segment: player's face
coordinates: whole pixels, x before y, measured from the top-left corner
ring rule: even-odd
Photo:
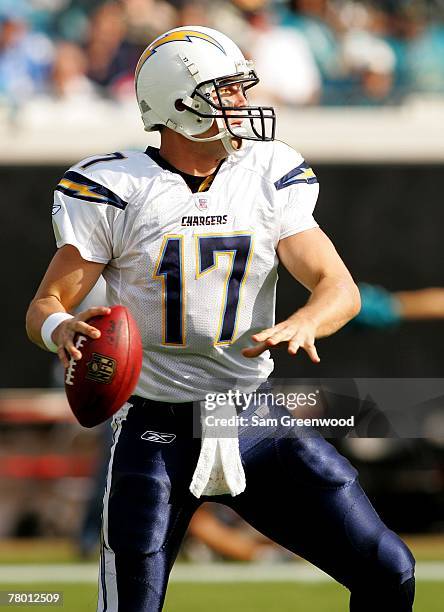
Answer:
[[[232,84],[219,89],[219,95],[223,106],[240,108],[248,105],[242,84]],[[215,120],[209,130],[200,136],[204,138],[218,134],[218,128]],[[216,149],[226,157],[226,152],[221,142],[219,141],[215,141],[212,143],[207,143],[208,145],[212,144],[213,146],[207,148]],[[241,126],[244,120],[245,119],[236,117],[235,119],[229,120],[230,126],[235,128]],[[239,149],[241,145],[241,138],[232,137],[232,145],[234,149]],[[212,97],[215,104],[219,105],[220,103],[217,93],[213,90]],[[227,111],[228,116],[234,111]]]
[[[242,84],[236,83],[237,84],[228,85],[219,89],[218,93],[223,106],[230,107],[241,108],[248,105],[247,99]],[[240,126],[243,122],[244,119],[240,118],[229,120],[230,126]],[[220,104],[216,91],[213,91],[212,97],[215,104]],[[232,111],[227,111],[228,116],[234,112]]]

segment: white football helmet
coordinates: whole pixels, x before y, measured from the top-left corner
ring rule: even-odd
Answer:
[[[153,41],[143,53],[138,63],[135,75],[136,94],[146,131],[158,130],[160,126],[166,126],[191,140],[202,141],[221,139],[229,154],[234,151],[232,144],[233,137],[250,140],[269,141],[275,138],[275,115],[273,107],[255,106],[228,106],[223,101],[219,90],[240,84],[243,93],[258,83],[259,79],[254,71],[252,62],[246,60],[238,47],[225,35],[215,30],[199,26],[188,26],[170,30]],[[197,138],[211,127],[216,120],[218,133],[212,137]]]

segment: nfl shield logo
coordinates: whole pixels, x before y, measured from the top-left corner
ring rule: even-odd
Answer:
[[[204,211],[208,210],[208,198],[204,197],[199,197],[196,204],[198,209],[202,211]]]
[[[116,360],[101,354],[93,353],[92,358],[87,364],[87,373],[86,378],[95,382],[107,384],[111,382],[114,376],[116,369]]]

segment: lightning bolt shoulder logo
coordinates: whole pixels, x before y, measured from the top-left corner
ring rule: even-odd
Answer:
[[[141,439],[146,440],[152,442],[167,444],[173,442],[177,435],[169,433],[164,433],[152,431],[146,431],[141,437]]]
[[[90,202],[101,203],[111,205],[123,210],[127,207],[127,203],[111,190],[104,186],[75,171],[67,171],[55,189],[60,191],[66,195],[75,198]]]
[[[291,185],[301,183],[313,184],[318,182],[315,174],[308,164],[304,161],[298,166],[286,174],[284,176],[274,183],[276,189],[279,190],[290,186]]]
[[[226,55],[225,51],[221,44],[217,40],[206,33],[194,30],[177,30],[167,34],[156,40],[146,49],[140,58],[136,68],[135,76],[137,77],[145,61],[154,55],[159,47],[172,42],[186,42],[193,43],[192,39],[194,38],[203,40],[217,47],[220,51]]]

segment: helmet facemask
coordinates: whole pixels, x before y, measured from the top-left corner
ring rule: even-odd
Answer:
[[[260,81],[253,69],[247,73],[241,72],[226,76],[211,79],[198,83],[191,95],[177,102],[186,110],[203,119],[214,119],[222,130],[219,138],[226,136],[248,140],[267,142],[275,139],[275,123],[276,119],[273,107],[251,105],[245,106],[235,106],[227,103],[220,91],[226,88],[240,85],[245,98],[247,90],[255,86]],[[242,124],[234,127],[231,122],[242,119]],[[198,138],[202,141],[208,140],[205,138]]]

